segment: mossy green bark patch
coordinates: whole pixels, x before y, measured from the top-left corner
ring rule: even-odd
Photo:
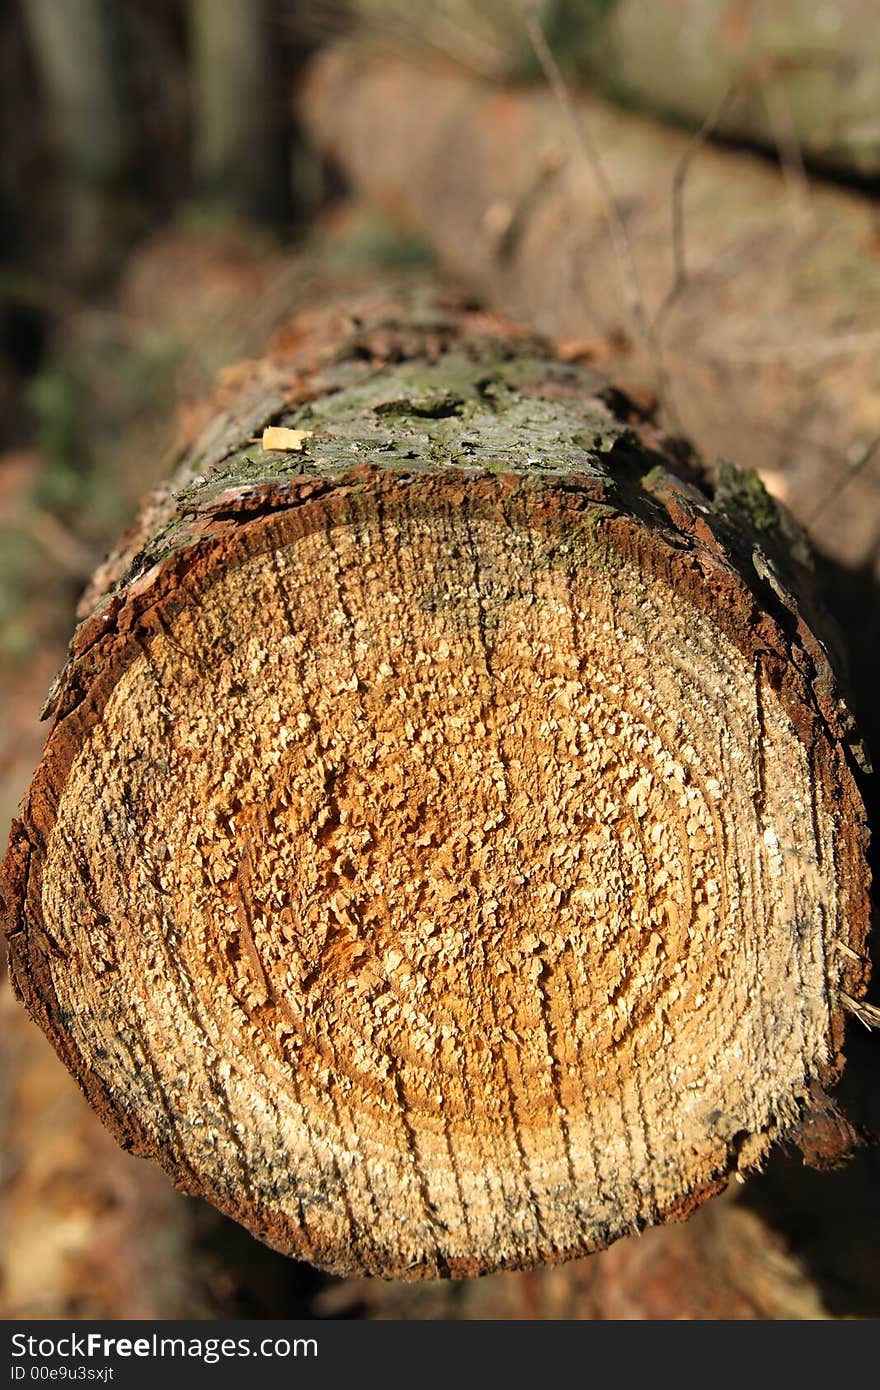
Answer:
[[[177,498],[183,504],[190,493],[201,508],[208,498],[234,485],[282,482],[296,476],[332,475],[362,463],[411,471],[448,466],[531,473],[596,472],[600,460],[624,440],[628,428],[592,402],[572,398],[551,400],[537,394],[543,364],[532,358],[477,363],[464,353],[449,353],[433,367],[421,362],[399,364],[290,410],[258,418],[252,412],[243,424],[248,434],[201,478],[191,480]],[[311,432],[300,451],[262,451],[253,437],[269,422]]]
[[[321,369],[315,380],[323,392],[287,410],[277,386],[246,387],[237,406],[234,401],[182,462],[150,540],[135,555],[126,574],[128,580],[200,539],[200,518],[242,509],[242,517],[254,506],[283,506],[289,488],[306,479],[340,480],[356,488],[351,472],[364,467],[409,475],[457,470],[467,477],[519,474],[525,486],[572,489],[606,500],[590,506],[570,536],[545,558],[548,565],[569,564],[576,549],[588,549],[595,564],[603,518],[617,509],[644,512],[657,508],[640,483],[658,457],[639,444],[631,428],[590,391],[596,379],[582,369],[536,353],[530,343],[520,356],[507,342],[496,354],[454,348],[430,364],[422,356],[370,370],[362,365],[352,381],[352,361],[344,357]],[[262,450],[261,430],[271,423],[307,432],[299,450]]]
[[[724,460],[720,460],[716,469],[716,500],[732,510],[739,512],[750,530],[754,530],[764,536],[778,537],[780,529],[780,508],[767,490],[758,474],[750,470],[741,469]]]

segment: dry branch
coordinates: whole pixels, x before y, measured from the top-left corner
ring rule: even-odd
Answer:
[[[96,579],[51,704],[54,722],[3,868],[12,974],[16,988],[115,1135],[270,1242],[330,1269],[418,1277],[533,1264],[599,1248],[634,1229],[683,1216],[795,1128],[842,1067],[843,997],[862,998],[868,909],[864,818],[856,782],[854,733],[817,631],[803,542],[752,477],[725,470],[712,482],[624,398],[509,324],[413,292],[405,308],[372,295],[293,323],[263,360],[228,376],[210,425]],[[295,432],[292,452],[260,449],[267,426]]]

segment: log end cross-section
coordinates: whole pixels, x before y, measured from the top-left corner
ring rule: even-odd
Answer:
[[[364,308],[342,329],[329,317],[283,336],[271,356],[228,386],[210,427],[99,576],[55,694],[48,747],[13,831],[3,879],[15,987],[116,1136],[278,1247],[331,1269],[416,1277],[528,1265],[593,1250],[645,1225],[682,1216],[803,1120],[812,1091],[840,1073],[844,1005],[863,994],[868,871],[853,731],[811,614],[802,545],[753,479],[728,469],[712,485],[621,398],[543,346],[474,311],[410,311],[408,326]],[[267,424],[299,432],[289,454],[260,449]]]

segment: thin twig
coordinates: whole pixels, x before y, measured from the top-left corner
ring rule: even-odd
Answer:
[[[24,529],[51,558],[58,568],[82,582],[88,577],[94,568],[96,557],[91,548],[84,543],[55,516],[42,508],[35,507],[25,521]]]
[[[880,447],[880,435],[877,435],[848,466],[841,477],[832,485],[822,497],[811,514],[806,519],[807,528],[813,526],[829,504],[839,498],[841,494],[864,470],[869,464]]]
[[[655,328],[646,310],[630,238],[615,194],[583,113],[576,110],[564,78],[536,14],[524,0],[522,14],[526,31],[536,57],[555,99],[569,126],[574,147],[590,170],[601,192],[606,218],[621,279],[625,300],[633,320],[647,347],[653,363],[659,398],[676,430],[682,432]]]
[[[677,164],[673,179],[672,194],[674,276],[673,283],[654,320],[655,330],[660,337],[667,315],[687,285],[684,207],[685,183],[693,157],[709,136],[715,133],[734,101],[751,89],[760,88],[773,133],[782,170],[796,196],[799,209],[809,208],[808,185],[802,154],[788,103],[774,80],[779,75],[776,67],[768,74],[765,63],[755,59],[754,46],[759,23],[763,23],[765,4],[761,1],[757,13],[752,11],[746,50],[747,60],[696,130]]]
[[[435,5],[413,7],[411,0],[399,0],[396,4],[387,0],[375,15],[369,7],[357,9],[353,17],[355,27],[363,36],[377,40],[384,47],[410,56],[414,47],[434,49],[467,70],[484,78],[495,79],[506,67],[504,51],[495,39],[489,26],[484,25],[479,30],[474,28],[474,20],[479,18],[466,6],[454,7],[451,13],[445,13]]]
[[[796,343],[755,344],[740,346],[732,345],[718,351],[718,356],[726,360],[738,362],[784,362],[789,364],[804,365],[858,353],[875,352],[880,346],[880,330],[866,330],[838,334],[816,339],[809,339]]]
[[[856,1000],[842,990],[840,997],[845,1009],[852,1014],[868,1029],[880,1028],[880,1008],[863,1000]]]
[[[667,315],[686,287],[688,279],[686,257],[684,202],[685,183],[692,161],[698,150],[719,125],[732,101],[739,93],[740,83],[734,80],[721,96],[692,137],[677,163],[673,176],[671,197],[672,201],[674,279],[654,319],[654,332],[660,337]]]
[[[767,113],[783,176],[789,188],[796,217],[802,226],[808,227],[816,221],[811,199],[809,183],[800,142],[785,91],[780,82],[778,71],[771,68],[759,72],[758,85]]]

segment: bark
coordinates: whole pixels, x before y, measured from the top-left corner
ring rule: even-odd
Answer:
[[[861,1007],[868,912],[864,816],[855,773],[858,745],[822,640],[803,538],[752,476],[724,467],[712,479],[628,400],[526,333],[488,315],[442,303],[416,285],[397,305],[373,294],[295,320],[264,359],[227,375],[211,423],[96,577],[49,707],[54,718],[43,759],[13,830],[3,876],[13,984],[122,1144],[157,1159],[185,1190],[205,1196],[271,1244],[335,1271],[421,1277],[545,1263],[603,1247],[629,1231],[682,1217],[806,1121],[842,1068],[843,1011]]]
[[[874,204],[866,198],[825,187],[810,187],[807,214],[783,175],[745,155],[693,145],[690,138],[585,95],[575,106],[601,156],[624,220],[647,317],[654,325],[658,351],[652,353],[633,308],[632,276],[622,267],[620,240],[609,233],[609,203],[587,159],[576,149],[566,116],[546,91],[503,90],[415,54],[404,62],[378,50],[339,47],[320,56],[300,94],[303,114],[314,138],[361,190],[426,235],[444,263],[488,294],[496,307],[569,344],[570,353],[593,360],[627,389],[663,394],[666,424],[689,435],[707,457],[726,456],[756,469],[804,520],[827,555],[847,567],[876,567],[878,527],[876,348],[880,338],[880,293]],[[683,243],[673,237],[674,182],[683,177]],[[675,245],[684,250],[685,278],[675,293]]]

